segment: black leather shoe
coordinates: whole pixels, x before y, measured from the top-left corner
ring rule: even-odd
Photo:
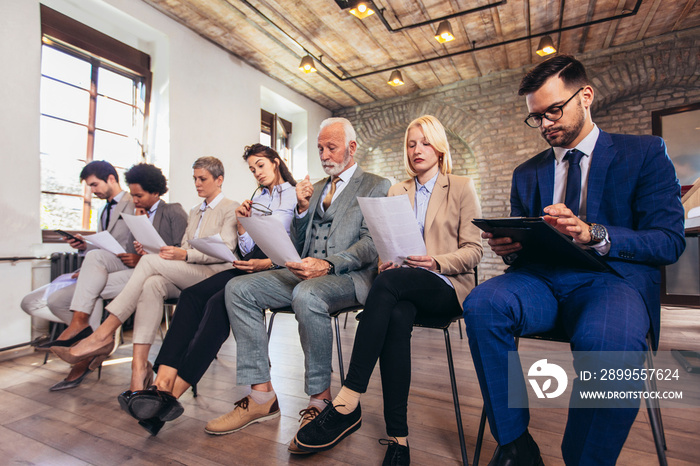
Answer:
[[[120,406],[122,410],[129,414],[133,416],[129,408],[129,404],[130,398],[133,392],[131,390],[127,390],[118,395],[118,401]]]
[[[132,392],[128,400],[128,412],[135,418],[141,421],[157,418],[163,421],[170,421],[176,419],[184,412],[184,408],[176,398],[171,393],[158,390],[154,385],[148,388],[150,389]]]
[[[322,451],[330,449],[361,426],[362,419],[360,403],[353,412],[346,415],[340,414],[330,402],[326,401],[328,403],[325,409],[314,419],[298,431],[294,439],[297,445],[301,450],[308,451]]]
[[[139,425],[140,425],[153,436],[156,436],[166,422],[157,418],[153,418],[151,419],[143,420],[139,421]]]
[[[408,444],[405,446],[399,445],[396,441],[389,439],[379,439],[380,444],[388,446],[382,465],[383,466],[404,466],[410,464],[410,450]]]
[[[537,444],[526,429],[526,430],[519,438],[512,442],[502,446],[500,445],[497,447],[491,460],[488,466],[544,466]]]
[[[36,346],[37,351],[50,351],[50,347],[70,347],[74,344],[90,336],[93,332],[92,328],[88,326],[73,337],[69,339],[65,340],[52,340],[41,344]]]

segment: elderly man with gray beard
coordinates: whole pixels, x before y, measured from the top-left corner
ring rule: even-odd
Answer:
[[[250,424],[278,417],[280,413],[277,398],[271,383],[267,335],[264,322],[264,309],[291,306],[299,325],[299,332],[305,357],[305,391],[310,397],[309,405],[302,413],[302,426],[314,418],[325,406],[324,400],[332,399],[330,389],[332,353],[331,312],[364,302],[377,271],[378,256],[357,201],[357,197],[381,197],[387,194],[390,184],[388,180],[365,172],[355,163],[354,156],[357,147],[355,132],[350,122],[342,118],[330,118],[322,122],[318,138],[319,157],[328,177],[312,185],[307,177],[296,185],[297,205],[291,229],[291,237],[303,260],[299,263],[286,263],[285,268],[234,278],[226,285],[226,304],[237,345],[237,385],[251,385],[251,393],[237,402],[234,410],[209,422],[204,430],[209,434],[219,435],[235,432]],[[290,453],[303,453],[291,444]]]

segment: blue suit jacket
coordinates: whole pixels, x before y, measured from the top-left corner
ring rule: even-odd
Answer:
[[[611,244],[610,252],[604,258],[610,267],[638,290],[645,302],[651,323],[654,348],[658,342],[660,319],[660,266],[674,263],[685,249],[684,226],[684,212],[680,199],[680,186],[673,166],[667,154],[664,141],[659,137],[612,134],[601,131],[592,155],[587,188],[586,221],[603,225],[607,228]],[[514,172],[511,193],[511,216],[542,216],[544,207],[552,204],[554,184],[554,152],[549,148],[520,165]]]

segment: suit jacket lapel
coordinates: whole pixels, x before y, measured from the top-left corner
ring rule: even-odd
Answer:
[[[332,235],[336,226],[343,222],[336,222],[335,219],[342,219],[347,208],[355,201],[362,180],[363,170],[358,166],[355,171],[355,172],[349,181],[347,186],[343,190],[334,203],[338,204],[335,208],[333,219],[329,232],[329,236]]]
[[[537,167],[537,185],[539,186],[540,202],[540,212],[534,213],[536,215],[541,215],[541,210],[545,207],[551,205],[553,201],[554,179],[554,153],[553,149],[549,149],[548,153],[541,160]]]
[[[447,176],[441,173],[439,173],[430,198],[426,214],[424,230],[427,231],[435,219],[439,209],[447,195],[449,188],[449,181]],[[414,198],[415,196],[415,182],[413,183],[414,189]]]
[[[166,205],[165,201],[161,199],[157,209],[152,223],[154,227],[159,233],[160,235],[160,225],[163,218],[163,214],[164,206]]]
[[[111,232],[116,224],[117,220],[120,218],[120,214],[124,211],[127,205],[131,199],[130,193],[125,193],[117,204],[112,212],[111,211],[109,224],[106,231]],[[133,214],[133,212],[130,213]]]
[[[307,224],[302,251],[302,258],[307,256],[310,245],[310,239],[315,215],[321,201],[321,195],[327,183],[331,182],[328,176],[322,183],[320,182],[314,184],[314,191],[309,201],[309,207],[307,211],[307,215],[311,215]],[[315,188],[320,185],[319,189]]]
[[[602,200],[604,187],[609,165],[615,157],[616,153],[609,134],[601,130],[592,154],[591,155],[591,162],[588,176],[587,187],[586,216],[587,220],[595,219],[598,213]]]

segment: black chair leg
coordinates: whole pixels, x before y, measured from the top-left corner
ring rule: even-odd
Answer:
[[[660,410],[654,404],[653,400],[647,399],[646,401],[648,413],[655,445],[660,466],[667,466],[667,461],[666,457],[662,426],[661,427]],[[651,391],[651,385],[648,379],[644,381],[645,391]]]
[[[51,326],[51,330],[49,338],[49,341],[54,341],[57,337],[59,328],[64,324],[56,322],[53,322],[49,325]],[[44,364],[46,364],[49,356],[50,352],[46,352],[43,365]]]
[[[458,321],[458,325],[459,331],[460,339],[463,339],[463,334],[461,322],[463,320],[459,319]]]
[[[273,324],[276,314],[275,312],[271,313],[270,320],[268,326],[268,341],[270,340]]]
[[[465,437],[463,428],[461,412],[458,395],[452,352],[448,328],[444,329],[447,358],[453,397],[458,432],[463,465],[468,466],[468,461]]]
[[[194,384],[190,387],[192,388],[193,396],[194,397],[196,398],[198,396],[197,385],[198,384]]]
[[[479,461],[480,457],[480,453],[485,432],[486,417],[487,419],[485,408],[482,408],[481,418],[480,421],[477,438],[474,457],[473,462],[473,466],[478,466]]]
[[[340,338],[339,321],[338,316],[335,316],[334,318],[336,338],[337,348],[339,367],[341,386],[344,385],[344,380],[345,376],[344,371],[344,365],[342,351],[342,347]]]

